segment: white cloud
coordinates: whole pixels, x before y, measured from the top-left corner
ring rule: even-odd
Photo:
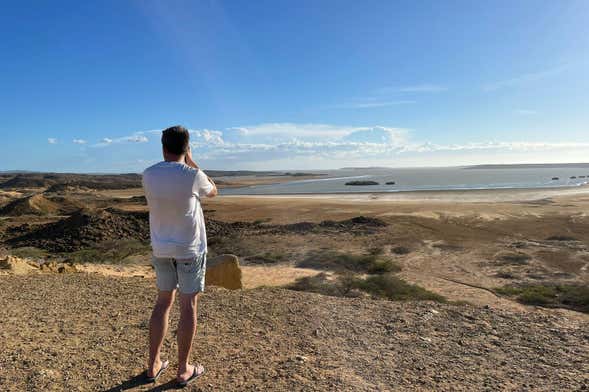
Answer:
[[[410,157],[421,157],[425,165],[432,156],[477,156],[477,154],[488,154],[550,152],[589,149],[589,143],[499,142],[487,142],[456,144],[439,144],[410,140],[410,131],[406,129],[379,126],[367,127],[340,126],[324,124],[275,123],[243,127],[234,127],[229,130],[240,134],[236,141],[225,141],[226,131],[191,131],[201,139],[193,143],[194,150],[201,158],[218,162],[233,162],[236,166],[239,162],[248,167],[258,167],[256,162],[289,161],[297,162],[320,159],[325,162],[370,161],[379,161],[388,160],[392,162],[401,161]]]
[[[116,138],[112,138],[106,137],[102,138],[100,142],[92,145],[92,147],[106,147],[114,144],[127,143],[145,143],[149,141],[147,137],[142,134],[145,132],[137,132],[132,135]]]
[[[57,144],[58,142],[59,141],[55,138],[49,138],[47,139],[49,144]]]
[[[294,168],[321,168],[360,165],[419,166],[482,163],[501,160],[508,162],[538,161],[544,157],[553,160],[561,156],[573,158],[589,153],[589,143],[562,142],[558,143],[519,141],[521,142],[480,142],[453,144],[439,144],[424,140],[416,140],[410,130],[396,127],[335,125],[331,124],[265,123],[221,130],[205,129],[190,129],[192,148],[198,160],[218,168],[254,168],[261,169]],[[119,138],[104,138],[97,146],[108,146],[118,143],[122,145],[147,141],[146,131]],[[137,155],[134,159],[157,160],[160,149],[150,147],[146,150],[132,149]],[[147,151],[153,151],[147,156],[143,156]]]
[[[224,144],[223,135],[224,134],[220,131],[204,129],[202,130],[189,130],[191,137],[191,145],[198,145],[204,143],[214,144],[217,145]]]
[[[278,139],[307,138],[342,137],[358,128],[356,127],[330,125],[326,124],[317,124],[309,123],[305,124],[293,123],[264,123],[259,125],[236,127],[228,128],[229,131],[236,131],[242,136],[249,137],[258,136],[262,136],[266,137],[271,136]]]
[[[536,81],[551,77],[559,74],[565,71],[570,66],[566,65],[562,65],[557,67],[552,68],[541,71],[524,74],[519,76],[504,80],[486,84],[482,86],[483,91],[489,92],[490,91],[494,91],[505,88],[513,87],[530,82]]]
[[[387,159],[393,162],[406,156],[421,156],[424,163],[428,162],[428,156],[441,153],[464,154],[507,153],[524,153],[577,150],[582,149],[589,149],[589,143],[553,143],[531,142],[494,142],[441,145],[427,142],[421,143],[400,142],[396,143],[389,140],[380,143],[370,142],[336,141],[313,142],[295,141],[274,145],[268,144],[226,144],[217,148],[204,149],[199,152],[201,156],[207,159],[229,160],[246,164],[252,161],[270,161],[278,159],[292,159],[294,163],[298,159],[322,159],[335,161],[358,160],[382,160]]]
[[[145,143],[149,141],[149,140],[146,136],[138,134],[137,134],[135,135],[134,135],[123,138],[123,142],[124,141],[139,143]]]
[[[348,142],[365,143],[376,143],[394,145],[400,145],[406,143],[408,130],[396,128],[389,128],[377,126],[376,127],[356,130],[345,136],[343,140]]]
[[[86,144],[87,142],[86,140],[80,139],[74,139],[71,141],[75,144]]]

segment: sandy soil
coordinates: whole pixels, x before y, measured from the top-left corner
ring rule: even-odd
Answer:
[[[241,266],[243,287],[247,289],[263,287],[279,287],[287,285],[302,277],[317,275],[318,271],[312,269],[300,268],[284,265],[277,266]],[[100,264],[85,263],[76,266],[81,272],[90,273],[111,277],[138,277],[150,279],[155,279],[155,275],[151,267],[143,265],[121,265],[117,266]]]
[[[242,262],[245,290],[231,292],[211,287],[202,298],[199,339],[194,358],[202,361],[210,372],[190,390],[340,390],[361,391],[386,390],[580,390],[589,388],[589,315],[568,310],[531,307],[494,294],[492,289],[506,285],[529,283],[589,284],[589,187],[575,189],[453,192],[427,192],[315,196],[223,196],[204,202],[205,214],[210,223],[210,252],[238,254]],[[18,391],[59,390],[166,390],[172,388],[170,373],[156,386],[133,386],[144,365],[148,315],[155,293],[153,275],[144,256],[125,259],[125,265],[98,265],[89,260],[79,268],[85,273],[41,273],[0,276],[0,390]],[[399,276],[455,301],[466,301],[470,304],[399,303],[363,298],[336,298],[281,289],[298,278],[320,272],[296,267],[310,252],[323,249],[362,255],[376,249],[402,267]],[[69,194],[73,200],[101,208],[113,205],[118,209],[137,211],[136,227],[143,228],[146,206],[138,200],[126,203],[127,198],[142,195],[139,189]],[[35,227],[63,221],[68,217],[50,215],[2,216],[0,238],[4,242]],[[103,233],[121,236],[132,214],[117,220],[106,214]],[[387,223],[382,226],[351,225],[342,222],[362,216]],[[171,358],[175,349],[172,329],[165,350]],[[6,202],[20,194],[5,194]]]
[[[207,368],[207,374],[187,391],[378,391],[400,390],[405,391],[551,390],[572,391],[589,387],[589,324],[545,313],[514,313],[503,309],[433,303],[401,303],[330,297],[281,289],[262,289],[231,291],[210,289],[200,298],[199,329],[193,357]],[[0,297],[0,340],[0,383],[6,391],[162,391],[174,389],[173,372],[166,373],[156,385],[139,385],[146,358],[147,321],[155,292],[152,281],[140,278],[114,278],[91,274],[53,274],[0,277],[3,293]],[[165,355],[175,364],[174,326],[164,348]],[[172,314],[172,326],[178,321],[175,308]]]
[[[206,201],[206,207],[216,219],[231,221],[260,221],[284,224],[305,221],[340,220],[362,215],[380,218],[391,224],[377,235],[356,238],[341,233],[338,238],[310,235],[302,237],[276,236],[259,238],[260,242],[266,244],[269,251],[280,249],[328,248],[354,252],[365,251],[372,246],[387,249],[399,245],[408,247],[411,253],[401,256],[392,255],[403,267],[402,277],[455,300],[467,299],[478,304],[493,304],[516,310],[526,308],[507,299],[498,297],[486,289],[521,282],[566,282],[589,283],[589,195],[587,188],[581,192],[567,190],[550,198],[510,200],[516,196],[509,196],[510,201],[476,202],[447,199],[434,201],[420,200],[385,200],[363,199],[335,196],[323,197],[222,197]],[[503,251],[526,255],[531,260],[523,265],[507,265],[499,261]],[[507,192],[486,191],[485,198],[495,199]],[[569,237],[570,241],[551,241],[549,238]],[[534,197],[546,195],[534,193]]]

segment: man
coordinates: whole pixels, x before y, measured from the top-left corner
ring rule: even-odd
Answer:
[[[143,185],[149,208],[151,242],[153,253],[152,263],[155,269],[158,292],[157,300],[150,321],[149,338],[150,342],[149,361],[146,376],[149,381],[154,382],[169,365],[169,361],[162,361],[160,355],[163,342],[167,331],[169,314],[178,288],[180,307],[180,318],[177,331],[178,355],[177,381],[180,386],[185,386],[203,374],[204,366],[189,364],[189,358],[196,329],[197,311],[197,295],[204,290],[207,246],[204,217],[200,203],[203,197],[213,197],[217,195],[217,189],[213,181],[193,161],[189,144],[189,134],[186,128],[179,126],[174,126],[163,131],[161,140],[164,160],[146,169],[143,174]]]

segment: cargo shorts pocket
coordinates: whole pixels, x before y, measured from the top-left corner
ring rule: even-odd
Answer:
[[[204,291],[206,262],[206,254],[202,254],[190,260],[177,260],[177,270],[179,289],[181,293],[192,293]]]
[[[189,261],[177,261],[177,268],[181,273],[188,274],[194,274],[198,272],[201,266],[200,260],[197,258],[194,259]]]

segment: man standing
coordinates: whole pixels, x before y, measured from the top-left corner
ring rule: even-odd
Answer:
[[[203,197],[213,197],[217,195],[217,189],[213,181],[193,161],[189,144],[189,131],[181,126],[174,126],[163,131],[161,140],[164,160],[146,169],[143,174],[143,185],[149,208],[150,231],[153,254],[152,262],[155,268],[158,297],[151,317],[149,334],[150,346],[147,379],[154,382],[169,365],[169,361],[162,361],[160,354],[168,326],[169,313],[178,288],[180,307],[180,318],[177,331],[178,359],[177,381],[180,386],[185,386],[203,374],[204,366],[188,364],[197,322],[197,295],[204,290],[207,246],[204,218],[200,202]]]

